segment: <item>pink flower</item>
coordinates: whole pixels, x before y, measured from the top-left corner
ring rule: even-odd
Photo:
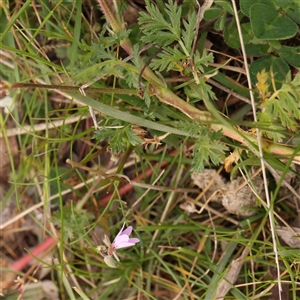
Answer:
[[[125,226],[125,222],[120,231],[115,238],[113,242],[114,243],[111,243],[107,235],[105,235],[103,241],[105,245],[101,245],[97,247],[97,251],[104,257],[104,261],[108,266],[112,268],[117,268],[116,263],[113,258],[114,257],[119,263],[120,261],[116,253],[117,248],[118,249],[132,246],[141,241],[137,238],[131,238],[129,237],[132,231],[132,226],[130,226],[124,230],[123,230]]]
[[[128,247],[132,246],[141,241],[137,238],[129,238],[130,235],[132,231],[132,226],[130,226],[124,230],[123,230],[125,226],[125,223],[124,223],[121,230],[120,231],[115,238],[112,244],[113,248],[115,249],[119,249]]]

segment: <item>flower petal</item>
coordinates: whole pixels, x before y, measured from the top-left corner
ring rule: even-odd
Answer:
[[[134,243],[135,244],[141,241],[137,238],[129,238],[128,242],[130,243]]]
[[[119,249],[127,247],[130,247],[135,245],[135,243],[125,242],[119,244],[114,248]]]
[[[125,224],[124,222],[122,228],[119,232],[111,245],[116,249],[118,249],[132,246],[141,241],[137,238],[129,238],[130,235],[133,229],[132,226],[130,226],[124,230]]]
[[[129,241],[129,237],[126,235],[120,235],[122,236],[117,236],[113,242],[112,244],[115,248],[119,247],[117,246],[122,243],[127,242]]]
[[[121,235],[123,230],[125,226],[125,222],[124,222],[122,227],[118,234],[117,235],[115,239],[120,235]]]
[[[131,234],[132,230],[132,226],[130,226],[124,230],[121,234],[121,235],[125,235],[129,236]]]
[[[133,246],[137,243],[141,241],[137,238],[131,238],[127,240],[124,239],[123,241],[119,240],[118,243],[114,243],[113,246],[114,246],[116,250],[117,249]]]

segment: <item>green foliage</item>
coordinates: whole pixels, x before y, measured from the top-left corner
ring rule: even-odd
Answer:
[[[84,234],[86,226],[90,225],[91,221],[95,218],[94,214],[81,210],[81,212],[77,212],[69,207],[64,206],[60,211],[55,211],[51,218],[51,222],[60,228],[63,228],[64,233],[63,238],[64,241],[71,240],[80,236]]]
[[[181,121],[176,123],[180,128],[188,132],[189,133],[191,137],[199,139],[202,133],[203,134],[207,133],[207,128],[199,122],[195,120],[193,121]]]
[[[288,65],[282,58],[271,55],[269,55],[258,59],[251,64],[249,70],[250,70],[250,74],[253,85],[257,85],[257,80],[256,78],[258,73],[264,70],[271,73],[274,80],[276,89],[280,89],[280,86],[281,88],[283,82],[287,80],[290,80],[289,66]],[[273,88],[271,81],[271,75],[268,79],[270,88],[270,92],[271,90],[272,92]]]
[[[204,18],[206,21],[210,21],[215,19],[219,17],[220,17],[223,12],[223,10],[221,8],[217,7],[213,7],[213,8],[206,10],[204,14]]]
[[[99,38],[98,42],[94,42],[89,45],[84,41],[78,44],[81,51],[77,53],[77,64],[74,69],[71,70],[72,78],[77,84],[86,83],[98,78],[99,81],[102,78],[106,78],[109,76],[115,76],[121,78],[129,75],[127,74],[125,69],[119,65],[115,64],[117,63],[116,53],[115,55],[114,50],[115,45],[119,43],[121,39],[126,38],[129,34],[131,30],[125,30],[118,32],[118,35],[108,35],[108,30],[105,25],[99,34]]]
[[[234,11],[232,7],[231,1],[225,0],[215,0],[215,4],[223,9],[223,10],[231,15],[235,14],[234,13]]]
[[[289,157],[299,151],[299,87],[300,77],[291,66],[299,68],[299,46],[295,47],[298,38],[295,34],[295,24],[299,24],[299,0],[237,0],[238,14],[249,60],[259,122],[250,122],[249,91],[244,74],[236,23],[231,0],[215,0],[201,22],[196,49],[192,50],[197,24],[197,0],[147,0],[138,24],[133,25],[130,30],[115,30],[104,17],[100,19],[101,29],[93,27],[95,17],[101,15],[99,7],[88,8],[87,1],[65,1],[40,1],[37,7],[29,4],[33,1],[4,1],[7,5],[0,6],[1,49],[3,64],[0,73],[12,82],[31,82],[39,79],[55,84],[58,77],[68,85],[85,84],[97,79],[93,87],[102,89],[99,93],[86,89],[86,97],[71,89],[63,91],[74,100],[60,99],[56,91],[21,89],[20,95],[15,88],[16,109],[4,118],[15,121],[14,128],[0,116],[0,127],[14,136],[3,136],[6,142],[17,136],[22,163],[10,178],[11,188],[1,203],[23,198],[23,192],[38,203],[41,196],[60,208],[53,211],[52,223],[58,227],[64,242],[75,239],[76,247],[68,247],[67,258],[68,270],[64,264],[64,247],[59,247],[59,262],[49,266],[59,287],[60,298],[75,299],[65,270],[74,276],[76,289],[87,293],[86,298],[105,299],[123,299],[123,295],[153,297],[153,287],[168,295],[176,289],[182,291],[180,298],[213,299],[232,261],[245,245],[258,266],[254,279],[249,272],[250,263],[246,262],[238,275],[238,286],[233,282],[229,293],[219,298],[251,299],[274,284],[276,278],[265,277],[275,260],[266,215],[273,211],[260,208],[258,213],[243,220],[233,215],[215,213],[221,205],[210,201],[211,222],[207,223],[207,214],[202,209],[199,201],[188,201],[190,206],[172,205],[173,187],[177,193],[192,184],[189,170],[200,172],[209,167],[222,164],[230,151],[239,161],[235,169],[242,171],[251,183],[255,185],[249,169],[261,163],[256,151],[256,137],[250,133],[251,127],[260,129],[265,151],[288,150],[282,157]],[[137,187],[127,206],[123,201],[111,201],[104,209],[101,197],[106,192],[114,193],[113,199],[125,199],[116,183],[100,193],[91,215],[83,207],[92,211],[86,196],[71,209],[61,198],[72,184],[77,195],[88,192],[87,196],[106,185],[108,180],[89,182],[91,173],[61,169],[67,157],[72,158],[74,168],[86,165],[98,167],[95,155],[98,141],[108,141],[113,153],[124,152],[129,155],[133,145],[140,161],[128,170],[148,176],[148,167],[152,168],[152,176],[147,177],[148,189]],[[123,220],[135,227],[133,236],[142,239],[136,247],[120,250],[120,265],[114,270],[106,270],[101,256],[94,251],[85,251],[92,234],[86,230],[97,217],[98,221],[95,229],[107,229],[110,240],[114,239]],[[290,279],[297,278],[298,271],[294,261],[299,259],[299,253],[286,246],[278,252],[288,269],[281,279],[288,284],[292,299],[296,299],[297,285]],[[86,106],[90,106],[101,115],[102,125],[94,134],[94,145],[90,147],[91,124],[81,118],[91,118]],[[291,163],[278,163],[277,156],[264,152],[264,160],[278,171],[287,170]],[[68,43],[60,57],[45,50],[58,38],[58,43]],[[131,123],[146,129],[148,135],[142,140],[132,128]],[[115,8],[117,21],[123,19],[120,13],[130,1],[121,0],[119,7]],[[77,176],[66,184],[56,177],[66,173]],[[43,224],[37,222],[33,234],[43,236]],[[157,49],[162,49],[144,70],[143,65]],[[276,182],[270,180],[271,204],[276,200],[272,189]],[[278,211],[288,208],[288,202],[280,201]],[[140,83],[145,90],[143,97],[136,92]],[[156,151],[150,152],[161,139],[163,145]],[[225,251],[215,245],[224,241],[227,246]],[[26,203],[20,200],[19,209],[27,209]],[[206,41],[212,42],[212,47],[205,51]],[[214,49],[218,51],[216,65],[213,58]],[[127,208],[138,198],[134,210]],[[187,280],[192,282],[190,290],[185,288]],[[201,254],[194,245],[202,244]],[[86,188],[79,187],[78,180],[85,184]],[[232,60],[223,63],[228,54]],[[148,149],[142,149],[141,144],[149,145]],[[286,212],[295,217],[292,209]],[[105,1],[114,5],[119,1]],[[153,190],[158,185],[164,190]],[[105,233],[99,232],[99,240]],[[247,289],[250,283],[255,289]],[[192,148],[194,157],[189,157]],[[118,171],[123,169],[122,161]]]
[[[300,46],[297,47],[281,46],[278,52],[281,58],[287,62],[289,64],[298,68],[300,68]]]
[[[142,12],[140,13],[139,22],[143,29],[144,37],[142,37],[142,41],[144,42],[157,44],[161,46],[165,46],[169,45],[175,41],[179,41],[181,37],[181,30],[180,26],[181,20],[181,7],[177,6],[176,2],[169,0],[169,4],[166,4],[167,9],[165,15],[162,14],[156,6],[150,3],[146,0],[147,9],[148,13]]]
[[[189,61],[195,35],[195,28],[197,20],[197,16],[194,10],[190,11],[186,16],[186,19],[183,18],[181,6],[178,6],[175,1],[169,0],[169,2],[166,6],[166,10],[165,14],[161,13],[156,6],[146,1],[148,13],[142,12],[139,21],[144,35],[142,36],[141,40],[146,43],[152,43],[162,47],[162,52],[157,55],[158,58],[153,59],[150,66],[154,69],[157,69],[161,72],[167,70],[183,71],[182,62]],[[194,62],[195,68],[200,68],[208,62],[212,62],[213,58],[212,54],[207,54],[205,51],[200,59],[200,52],[196,53]],[[170,45],[175,42],[179,43],[179,47],[174,47]],[[186,70],[184,74],[188,74]]]
[[[250,19],[254,35],[258,40],[270,40],[287,39],[293,37],[297,33],[298,29],[297,24],[287,17],[277,11],[274,7],[262,3],[258,3],[251,6],[250,11]]]
[[[206,84],[204,76],[199,78],[199,83],[197,86],[197,93],[193,92],[194,91],[188,92],[187,92],[189,95],[199,99],[207,99],[208,101],[217,99],[214,92],[213,93],[212,88],[210,85]]]
[[[261,124],[268,124],[268,126],[267,130],[263,129],[261,131],[263,135],[276,142],[281,140],[285,138],[283,127],[280,125],[280,121],[277,120],[273,118],[273,116],[269,113],[264,112],[260,112],[257,114],[258,120],[259,120]]]
[[[93,138],[98,141],[102,141],[108,138],[109,140],[109,148],[116,154],[120,152],[125,152],[129,145],[135,146],[140,145],[142,141],[132,129],[130,125],[123,125],[125,123],[117,120],[113,122],[110,128],[106,127],[102,127],[101,129],[95,131]],[[117,128],[111,128],[115,126]]]
[[[282,41],[293,37],[297,34],[300,21],[300,2],[291,0],[284,1],[282,0],[240,0],[241,11],[239,11],[239,16],[243,37],[243,41],[248,55],[260,57],[268,56],[268,60],[263,60],[263,63],[258,70],[257,65],[262,63],[256,60],[251,64],[252,72],[252,79],[255,78],[256,74],[264,69],[270,69],[273,59],[280,56],[282,61],[280,65],[286,65],[282,70],[274,73],[277,88],[280,88],[279,82],[283,81],[282,76],[285,77],[289,68],[288,64],[299,68],[299,51],[293,47],[289,47],[282,45]],[[235,18],[229,23],[224,26],[224,19],[227,13],[233,14],[230,2],[226,1],[215,1],[215,5],[206,11],[204,17],[208,20],[218,18],[214,24],[216,30],[223,30],[226,43],[231,47],[238,49],[241,47]]]
[[[192,161],[193,166],[191,170],[192,171],[197,173],[204,170],[205,166],[204,163],[205,161],[208,165],[211,161],[215,166],[219,165],[224,159],[224,152],[228,150],[227,146],[220,141],[223,135],[221,131],[216,132],[212,132],[207,129],[202,129],[201,136],[196,142],[194,146],[193,153],[193,163]]]
[[[150,64],[151,68],[156,69],[161,72],[161,71],[168,70],[166,71],[173,70],[178,71],[179,69],[183,67],[176,62],[184,60],[186,59],[186,55],[182,53],[179,49],[175,48],[174,49],[170,48],[168,48],[169,53],[162,52],[157,55],[158,58],[154,58]]]
[[[283,83],[281,88],[269,95],[269,74],[264,71],[258,74],[258,88],[262,96],[262,102],[260,105],[261,111],[258,115],[259,121],[263,123],[266,122],[270,124],[269,130],[263,130],[263,134],[277,142],[279,140],[283,138],[282,130],[284,127],[293,132],[296,132],[298,127],[298,122],[300,119],[300,102],[299,98],[300,80],[299,72],[292,81]]]
[[[223,135],[221,131],[211,131],[205,126],[199,122],[195,121],[188,121],[184,122],[182,121],[178,123],[179,127],[189,132],[190,136],[196,139],[195,145],[193,150],[192,171],[197,173],[203,171],[206,165],[207,165],[211,162],[216,166],[223,162],[225,153],[228,149],[226,145],[221,141]]]

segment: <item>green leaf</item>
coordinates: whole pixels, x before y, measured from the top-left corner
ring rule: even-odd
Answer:
[[[225,26],[224,33],[224,37],[225,41],[229,46],[233,48],[238,49],[241,47],[236,22],[234,18],[231,23]],[[243,36],[243,40],[246,45],[248,43],[254,38],[251,26],[249,22],[245,23],[242,23],[241,26]],[[240,21],[242,21],[243,17],[244,16],[240,13],[239,12]]]
[[[160,32],[148,34],[144,36],[141,37],[141,41],[147,43],[153,43],[158,45],[162,47],[167,46],[174,42],[176,40],[174,35],[172,34],[173,33],[160,31]]]
[[[195,29],[197,20],[197,16],[195,12],[193,10],[193,12],[188,14],[188,19],[187,21],[183,20],[184,30],[182,33],[182,40],[188,52],[190,53],[192,49],[192,46],[195,35]]]
[[[291,19],[299,24],[300,22],[300,1],[296,0],[277,0],[278,4],[285,12]]]
[[[263,124],[268,124],[268,126],[267,130],[263,129],[262,127],[261,132],[261,133],[268,138],[274,141],[275,142],[277,142],[284,138],[285,138],[285,133],[284,129],[269,113],[270,112],[259,112],[257,116],[260,123]]]
[[[214,27],[215,30],[219,31],[223,30],[226,22],[226,18],[227,16],[225,12],[224,14],[222,14],[220,18],[215,22]]]
[[[82,235],[85,233],[84,228],[89,225],[94,218],[94,214],[89,213],[84,210],[77,212],[69,207],[63,207],[62,210],[55,211],[51,220],[53,223],[63,229],[63,240],[65,241],[69,239],[73,239]],[[63,221],[62,223],[62,219],[63,217]]]
[[[178,48],[173,48],[167,47],[163,49],[167,52],[161,52],[156,56],[159,58],[154,58],[150,64],[151,68],[156,69],[161,72],[161,71],[168,70],[166,71],[173,70],[178,71],[179,67],[180,65],[181,67],[181,61],[185,61],[187,59],[186,55],[181,52]]]
[[[221,15],[223,11],[222,9],[217,7],[212,7],[214,8],[207,9],[204,13],[204,18],[206,21],[210,21],[215,19]]]
[[[169,16],[170,21],[172,26],[172,32],[174,32],[174,35],[177,36],[177,39],[180,39],[181,33],[181,16],[182,10],[181,12],[181,7],[182,6],[178,7],[175,1],[169,0],[169,2],[170,3],[166,4],[167,9],[166,12]]]
[[[164,125],[159,122],[154,122],[120,110],[95,100],[89,97],[84,96],[79,93],[68,91],[66,91],[67,94],[81,102],[83,105],[87,105],[100,112],[103,114],[122,121],[132,124],[138,125],[144,127],[150,128],[154,130],[157,130],[161,132],[168,132],[179,135],[188,136],[188,133],[176,128],[169,126]]]
[[[194,60],[194,64],[196,69],[201,69],[199,70],[203,73],[205,73],[203,66],[205,66],[209,63],[213,63],[214,61],[214,57],[212,53],[210,52],[208,55],[206,50],[205,48],[201,57],[200,54],[197,50]]]
[[[215,93],[212,90],[212,89],[211,85],[207,84],[206,83],[203,77],[201,77],[198,86],[198,98],[200,95],[200,99],[206,99],[217,100]]]
[[[249,17],[250,15],[250,10],[252,6],[253,5],[258,3],[262,3],[271,7],[276,8],[276,0],[240,0],[240,4],[241,10],[245,15]]]
[[[281,58],[283,58],[286,62],[295,67],[300,68],[300,46],[296,47],[294,47],[282,46],[279,50],[278,52]]]
[[[146,1],[146,8],[148,13],[144,12],[140,12],[140,16],[138,19],[139,23],[144,29],[145,33],[150,34],[156,32],[154,31],[166,30],[170,30],[171,26],[170,25],[165,19],[165,18],[161,13],[157,7],[152,4],[147,0]]]
[[[296,75],[292,82],[288,80],[282,85],[281,89],[276,91],[268,98],[265,97],[260,107],[262,112],[258,114],[259,122],[270,123],[268,130],[262,130],[264,134],[270,138],[273,138],[276,142],[285,136],[280,135],[280,131],[284,133],[284,131],[282,131],[283,127],[287,128],[292,131],[296,132],[300,118],[300,103],[299,98],[300,80],[300,75]]]
[[[124,69],[124,75],[121,77],[126,79],[126,82],[129,88],[137,88],[138,86],[138,78],[135,73],[131,72],[130,70]]]
[[[290,5],[290,6],[286,11],[287,15],[293,20],[299,24],[300,24],[300,2],[293,1]]]
[[[256,44],[248,43],[250,44],[245,44],[245,47],[247,55],[256,57],[260,57],[268,54],[268,51],[270,48],[268,44]]]
[[[258,3],[251,6],[250,11],[250,19],[253,32],[256,38],[260,40],[268,40],[287,39],[295,36],[298,30],[298,26],[289,18],[279,13],[275,8],[262,3]]]
[[[280,49],[282,46],[279,40],[268,40],[268,44],[269,44],[273,51],[276,50]]]
[[[218,6],[221,6],[223,9],[224,10],[228,13],[232,15],[234,15],[234,11],[233,10],[232,5],[229,1],[223,0],[215,0],[215,4]]]
[[[169,0],[169,4],[166,4],[166,13],[168,17],[163,15],[156,6],[150,3],[149,0],[146,0],[146,8],[149,13],[141,12],[138,19],[141,26],[145,35],[140,39],[146,43],[153,43],[157,44],[161,46],[166,46],[170,44],[176,40],[178,41],[181,36],[181,7],[178,8],[177,4],[171,0]]]
[[[292,106],[296,106],[298,105],[293,105],[294,102],[292,98],[289,94],[284,93],[280,93],[281,95],[277,98],[269,99],[265,101],[263,105],[262,105],[265,110],[265,112],[272,116],[273,120],[279,120],[282,125],[287,128],[295,132],[297,123],[296,120],[295,115],[289,113],[290,110],[293,113],[299,111],[300,108],[299,105],[296,108]],[[299,116],[297,116],[298,118],[299,120]],[[271,117],[270,120],[272,120]]]
[[[113,126],[118,126],[119,128],[110,128],[104,127],[99,130],[95,131],[93,138],[97,139],[98,141],[102,141],[106,139],[107,137],[110,141],[110,145],[109,148],[116,154],[120,152],[125,152],[129,145],[135,146],[141,144],[142,141],[131,128],[130,125],[124,126],[120,128],[120,124],[124,123],[117,120],[113,122]]]
[[[290,69],[287,63],[281,58],[280,58],[270,55],[267,56],[262,58],[255,61],[251,64],[249,69],[250,71],[251,80],[253,85],[256,85],[257,81],[256,75],[264,69],[268,72],[272,71],[272,75],[275,81],[275,83],[276,89],[280,89],[282,85],[282,81],[283,83],[287,78]],[[268,83],[270,87],[272,87],[272,83],[270,78]]]
[[[128,141],[132,146],[136,146],[141,144],[142,142],[141,138],[130,128],[130,130],[126,130],[126,134]]]
[[[296,4],[297,1],[293,0],[276,0],[277,4],[283,9],[285,10],[289,8],[295,4]]]
[[[178,127],[187,132],[189,132],[190,136],[194,138],[199,138],[201,133],[208,131],[207,129],[208,128],[203,125],[197,120],[187,120],[183,121],[176,122],[178,125]]]
[[[193,167],[192,167],[191,171],[195,172],[199,172],[204,170],[204,163],[210,164],[209,163],[210,160],[214,165],[218,165],[223,162],[224,156],[224,152],[229,149],[220,141],[223,136],[222,131],[215,132],[211,132],[206,129],[204,129],[201,137],[195,144],[193,151],[193,159],[192,163]]]

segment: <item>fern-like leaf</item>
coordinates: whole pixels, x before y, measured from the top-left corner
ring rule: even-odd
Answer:
[[[193,152],[193,159],[192,164],[193,166],[191,171],[195,172],[199,172],[204,170],[204,163],[209,164],[210,160],[215,166],[223,162],[224,156],[224,152],[228,150],[225,144],[223,144],[220,140],[223,136],[221,131],[215,132],[211,132],[207,130],[207,134],[202,136],[195,144]]]
[[[129,145],[131,145],[135,146],[141,144],[142,141],[137,135],[131,128],[129,124],[125,126],[120,128],[121,127],[115,128],[110,128],[104,127],[99,130],[95,131],[93,138],[97,139],[98,141],[102,141],[108,138],[110,142],[109,147],[112,151],[114,153],[125,152]]]
[[[193,41],[195,36],[195,29],[197,18],[196,12],[192,11],[193,12],[189,13],[187,21],[183,20],[184,30],[184,32],[182,32],[182,40],[188,52],[191,53]]]
[[[300,87],[300,77],[298,74],[291,83],[284,83],[281,88],[270,96],[265,98],[261,105],[261,109],[262,111],[259,116],[260,116],[259,120],[262,121],[268,120],[272,123],[278,123],[282,126],[285,127],[294,132],[296,131],[299,124],[300,116],[300,99],[299,95]],[[264,94],[266,94],[267,90],[264,90]],[[271,134],[266,134],[269,136]]]
[[[178,70],[180,66],[178,62],[186,60],[186,55],[176,48],[172,49],[174,48],[166,47],[168,48],[165,48],[168,53],[164,52],[158,54],[158,58],[157,59],[153,59],[150,65],[153,69],[158,69],[160,72],[165,70],[170,71],[168,70],[173,70],[178,71]]]
[[[146,1],[146,6],[148,13],[140,12],[139,23],[143,29],[143,33],[146,34],[140,39],[146,43],[153,43],[157,44],[161,46],[166,46],[171,44],[171,43],[180,39],[181,33],[180,22],[181,24],[181,7],[178,8],[177,4],[170,0],[168,4],[166,4],[166,15],[163,15],[156,6],[152,4],[147,0]]]

